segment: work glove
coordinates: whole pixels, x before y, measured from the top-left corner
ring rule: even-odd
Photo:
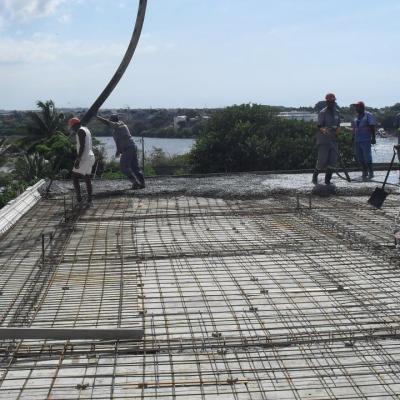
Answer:
[[[116,159],[117,158],[120,157],[121,153],[117,151],[115,154]]]
[[[78,159],[76,159],[74,163],[74,168],[78,169],[80,164],[80,160]]]

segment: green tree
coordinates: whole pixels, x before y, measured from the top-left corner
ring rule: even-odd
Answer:
[[[12,200],[25,190],[27,186],[26,182],[22,182],[13,181],[4,187],[4,189],[0,194],[0,208],[4,207],[8,202]]]
[[[71,140],[67,136],[61,132],[55,132],[52,136],[45,138],[39,143],[34,146],[34,151],[44,158],[50,162],[50,173],[52,168],[54,168],[56,164],[59,164],[59,169],[71,170],[73,166],[73,163],[76,157],[76,152],[75,147]]]
[[[6,138],[0,138],[0,166],[4,160],[5,156],[5,155],[9,149],[10,149],[11,145],[7,143]]]
[[[64,115],[58,112],[53,101],[49,100],[44,102],[40,101],[36,103],[40,111],[39,113],[35,112],[30,112],[29,115],[31,121],[28,126],[30,133],[34,134],[39,140],[50,137],[55,134],[62,131],[64,127]]]
[[[38,180],[45,177],[49,176],[51,167],[49,162],[42,156],[38,153],[34,153],[32,154],[25,154],[18,158],[15,167],[14,172],[14,176],[20,181],[25,182],[29,184],[33,184]]]
[[[265,170],[284,170],[314,168],[316,159],[315,139],[316,129],[315,124],[302,121],[285,120],[277,117],[276,111],[266,106],[246,104],[227,108],[214,114],[196,141],[190,156],[194,171],[206,173],[219,172],[231,172]]]

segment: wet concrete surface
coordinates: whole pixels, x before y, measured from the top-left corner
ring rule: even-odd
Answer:
[[[220,175],[209,175],[198,177],[147,177],[145,189],[132,191],[130,182],[126,180],[93,180],[94,197],[99,197],[122,193],[126,191],[134,192],[136,196],[157,196],[180,195],[228,199],[251,199],[264,198],[273,195],[317,194],[326,195],[370,195],[377,186],[381,186],[385,176],[385,171],[377,171],[373,181],[361,182],[360,172],[351,172],[350,177],[355,180],[350,183],[334,175],[332,179],[332,187],[328,189],[323,183],[325,174],[320,174],[319,179],[320,184],[316,188],[311,182],[311,174],[287,174],[251,173]],[[52,194],[69,194],[73,189],[71,181],[55,181],[51,187]],[[398,193],[398,171],[391,173],[385,190],[390,193]]]

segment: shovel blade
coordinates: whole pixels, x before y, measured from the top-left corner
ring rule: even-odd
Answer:
[[[368,202],[370,204],[374,207],[378,209],[380,209],[382,206],[388,194],[385,190],[379,187],[376,187],[376,188],[369,199]]]

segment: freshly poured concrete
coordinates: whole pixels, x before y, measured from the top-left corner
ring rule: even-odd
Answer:
[[[311,182],[311,174],[283,174],[261,173],[226,174],[186,177],[152,177],[147,179],[147,189],[134,191],[136,196],[180,195],[208,197],[230,199],[242,199],[263,198],[273,195],[287,194],[285,195],[307,194],[313,192],[314,186]],[[350,183],[334,175],[332,181],[338,195],[370,195],[374,189],[382,184],[386,171],[376,171],[374,181],[361,182],[360,172],[351,172],[350,177],[355,180]],[[95,194],[103,196],[108,196],[113,192],[130,190],[131,184],[125,180],[94,180]],[[399,171],[391,171],[386,189],[390,193],[398,193],[398,187],[392,185],[397,185],[399,181]],[[51,187],[54,193],[68,193],[73,189],[70,181],[58,181]],[[320,173],[319,182],[323,184],[324,174]]]

